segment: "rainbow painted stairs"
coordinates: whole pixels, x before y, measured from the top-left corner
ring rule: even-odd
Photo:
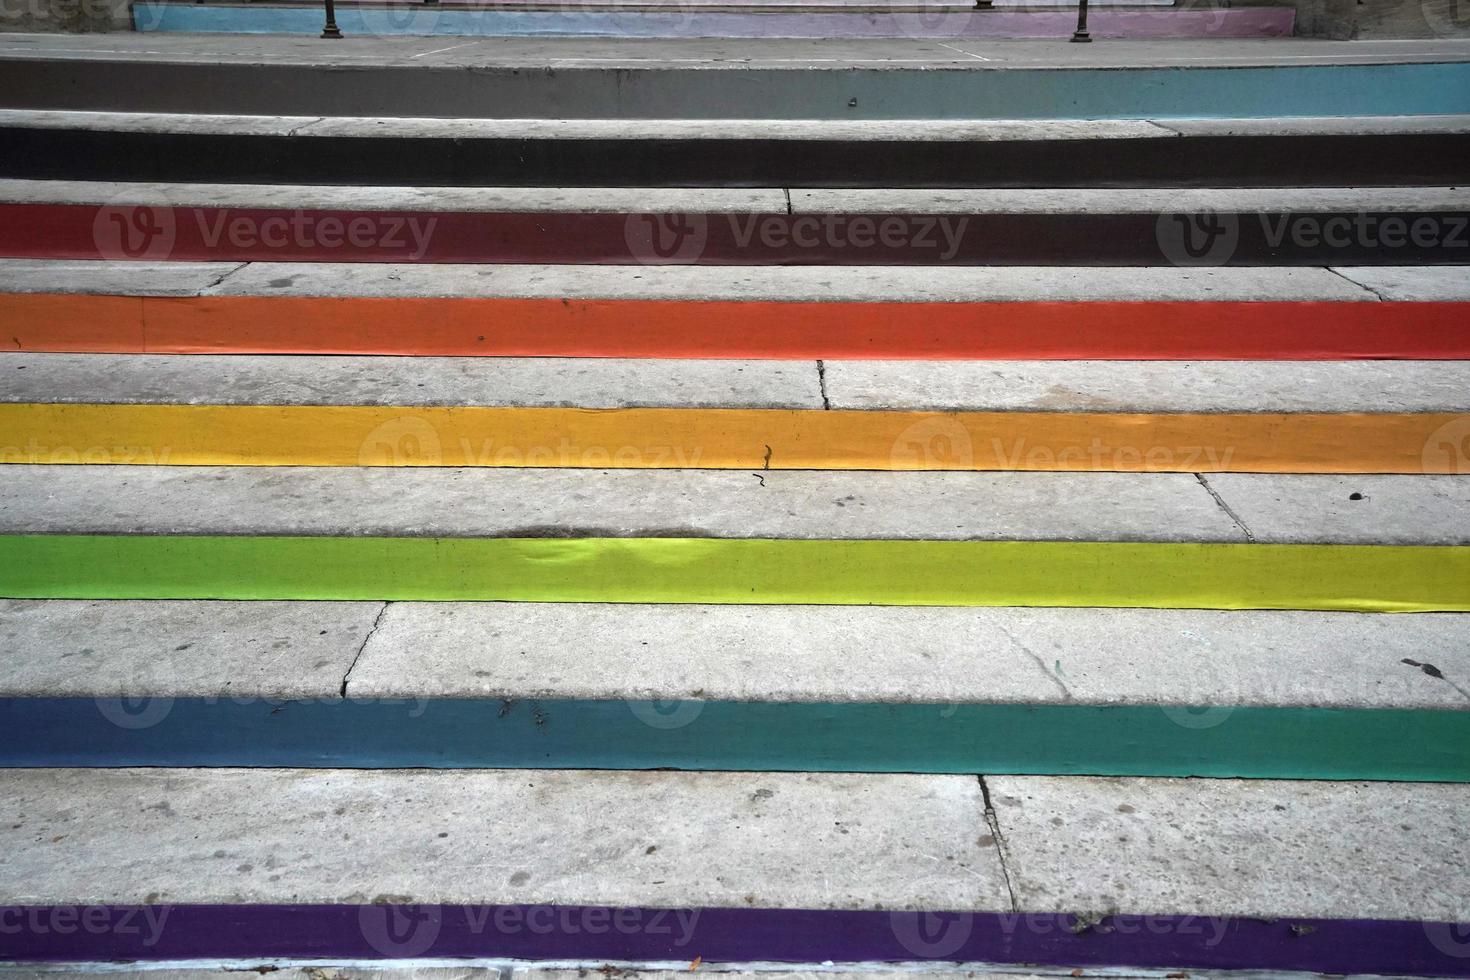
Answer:
[[[134,38],[0,41],[0,765],[0,954],[11,973],[255,969],[303,979],[436,967],[446,976],[553,978],[588,971],[1179,977],[1230,972],[1470,977],[1470,190],[1470,46],[1249,48],[1076,54],[1020,46],[875,64],[871,53],[789,64],[790,47],[738,62],[681,59],[686,47],[534,49],[444,53],[413,39],[308,49],[289,39],[192,39],[186,54]]]

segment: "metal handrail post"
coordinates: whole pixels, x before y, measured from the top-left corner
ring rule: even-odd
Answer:
[[[325,20],[323,31],[320,37],[325,38],[339,39],[343,36],[336,22],[334,0],[324,0]]]
[[[1088,0],[1079,0],[1078,11],[1078,20],[1076,29],[1070,40],[1074,42],[1088,43],[1092,40],[1088,32],[1087,22],[1088,8]]]

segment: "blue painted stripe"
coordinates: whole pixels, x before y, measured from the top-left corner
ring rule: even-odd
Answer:
[[[418,3],[389,6],[346,6],[337,10],[338,25],[349,35],[406,35],[618,37],[879,38],[1022,38],[1068,37],[1075,25],[1075,15],[1067,8],[1044,11],[817,12],[745,13],[708,10],[645,11],[457,9]],[[1290,35],[1295,14],[1288,8],[1246,8],[1211,10],[1157,9],[1095,12],[1091,26],[1095,37],[1266,37]],[[145,2],[134,5],[136,29],[147,31],[258,33],[318,33],[321,27],[322,13],[313,5],[294,7],[209,5]]]
[[[901,704],[702,701],[547,700],[518,702],[484,699],[278,701],[189,698],[172,699],[0,698],[0,766],[188,766],[573,768],[1191,776],[1470,782],[1470,711],[1342,710],[1315,708]]]
[[[483,105],[503,87],[507,97],[554,99],[568,116],[637,115],[642,117],[924,119],[1268,118],[1298,116],[1470,114],[1470,61],[1417,64],[1287,65],[1245,67],[931,69],[735,70],[619,69],[619,84],[601,83],[585,70],[531,78],[509,71],[435,73],[436,68],[392,69],[413,75],[426,102],[449,115],[456,100],[469,98],[455,86],[474,83],[473,105]],[[233,13],[237,8],[143,3],[134,13],[141,30],[319,33],[322,15],[314,8],[265,7]],[[416,10],[345,7],[339,19],[348,35],[401,34],[407,30],[394,19],[416,21],[426,15]],[[483,13],[451,11],[429,13],[433,33],[474,35],[482,29],[457,18],[482,18]],[[307,67],[262,69],[284,80]]]

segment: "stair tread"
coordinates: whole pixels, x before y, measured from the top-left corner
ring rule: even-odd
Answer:
[[[379,467],[375,468],[31,465],[0,467],[0,534],[99,534],[364,535],[452,537],[631,536],[824,539],[1187,541],[1244,542],[1247,536],[1192,474],[771,471],[757,476],[745,471]],[[1261,543],[1407,544],[1440,545],[1470,543],[1470,481],[1454,476],[1211,474],[1209,483]]]
[[[323,355],[191,355],[186,358],[146,355],[6,353],[0,356],[0,372],[6,380],[0,403],[40,403],[571,407],[597,409],[648,407],[810,409],[832,409],[940,411],[1288,413],[1359,412],[1470,412],[1470,362],[1456,361],[827,361],[820,378],[815,362],[596,358],[478,358]]]
[[[925,39],[768,39],[506,38],[445,51],[444,38],[356,38],[351,45],[328,48],[302,37],[201,35],[189,38],[188,50],[162,44],[148,33],[97,35],[14,35],[0,39],[0,58],[129,61],[172,64],[187,63],[269,65],[292,64],[355,64],[421,70],[452,65],[543,67],[552,60],[562,67],[637,68],[678,71],[694,67],[741,71],[779,65],[838,71],[861,66],[897,66],[914,70],[941,67],[990,72],[998,68],[1115,67],[1143,70],[1155,67],[1205,68],[1251,65],[1298,67],[1305,65],[1437,63],[1470,60],[1470,42],[1447,38],[1407,41],[1338,41],[1304,38],[1214,40],[1175,37],[1164,43],[1126,39],[1103,45],[1058,46],[1055,39],[1019,40],[966,40],[964,51],[947,50]]]
[[[1067,912],[1100,907],[1127,914],[1466,920],[1470,866],[1461,842],[1470,786],[1454,785],[1055,777],[989,777],[987,783],[1002,837],[986,836],[980,781],[961,776],[639,773],[563,771],[40,770],[0,773],[0,834],[10,858],[0,895],[7,904],[372,902],[377,895],[402,903],[543,902],[626,906],[1011,909],[997,842],[1020,910]],[[59,839],[43,849],[32,845],[38,834]],[[1241,861],[1244,848],[1262,863]]]
[[[788,198],[794,215],[915,213],[932,214],[1128,214],[1236,211],[1247,213],[1287,211],[1470,210],[1470,187],[1260,188],[1136,188],[840,189],[596,187],[558,188],[526,187],[418,187],[237,184],[0,179],[0,202],[18,204],[69,204],[168,207],[359,210],[369,211],[690,214],[788,213]]]
[[[905,119],[883,120],[812,119],[501,119],[479,118],[312,116],[133,112],[0,108],[0,126],[159,134],[169,133],[403,139],[607,139],[630,140],[707,139],[854,140],[879,141],[963,140],[968,141],[1041,140],[1160,139],[1206,135],[1397,135],[1470,133],[1470,114],[1430,115],[1191,119]]]
[[[475,297],[593,299],[911,302],[1265,301],[1278,302],[1470,301],[1470,266],[1345,268],[1273,267],[1184,268],[1161,266],[1131,268],[1028,266],[989,267],[801,266],[577,266],[573,265],[259,262],[213,263],[0,258],[0,278],[5,291],[139,295]]]
[[[1006,894],[995,849],[976,844],[983,827],[980,785],[973,777],[773,774],[625,773],[584,771],[10,770],[0,773],[0,839],[11,856],[0,880],[0,902],[15,904],[163,901],[169,903],[535,903],[676,906],[742,906],[750,895],[766,907],[843,908],[950,906],[1003,909]],[[65,839],[41,849],[30,843],[38,833]],[[938,854],[915,876],[914,854]],[[833,869],[860,867],[862,874],[836,876]]]
[[[1470,700],[1454,683],[1470,676],[1470,615],[1175,610],[586,604],[305,602],[0,600],[0,630],[10,655],[0,661],[0,698],[206,698],[324,700],[390,698],[587,699],[855,703],[1188,705],[1470,710]],[[1439,679],[1404,661],[1429,662],[1443,674]]]

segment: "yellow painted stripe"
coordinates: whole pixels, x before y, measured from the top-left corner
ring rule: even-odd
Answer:
[[[967,541],[584,538],[575,539],[21,535],[0,537],[0,595],[13,598],[400,600],[1123,607],[1388,611],[1470,611],[1470,547],[1423,546]]]
[[[1084,471],[1357,473],[1470,473],[1470,416],[1442,414],[1160,414],[669,409],[588,410],[559,408],[0,404],[0,460],[13,463],[136,463],[182,465],[239,465],[948,470],[1063,470]]]

